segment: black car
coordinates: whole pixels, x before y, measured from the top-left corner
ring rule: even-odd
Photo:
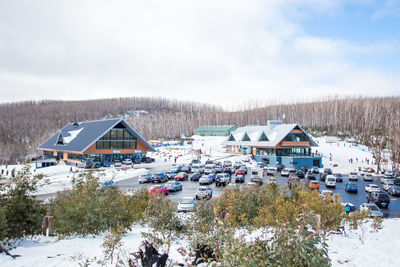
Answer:
[[[259,185],[263,185],[263,182],[262,178],[254,177],[255,178],[251,178],[251,182],[255,183]]]
[[[181,172],[183,172],[190,173],[191,171],[191,167],[186,165],[185,165],[181,168]]]
[[[325,181],[328,174],[327,173],[323,173],[321,174],[320,175],[319,180],[324,182]]]
[[[198,159],[193,159],[189,165],[192,166],[190,165],[197,164],[201,164],[201,161]]]
[[[390,198],[388,194],[387,193],[379,192],[372,192],[367,195],[367,200],[368,204],[370,202],[374,203],[379,207],[384,208],[388,208],[388,207],[390,203]]]
[[[235,169],[234,167],[227,167],[223,169],[223,172],[226,173],[230,174],[234,174],[236,170]]]
[[[332,170],[329,168],[325,168],[324,171],[324,173],[331,174],[332,174]]]
[[[306,173],[310,170],[305,166],[303,166],[299,169],[305,173]]]
[[[336,178],[336,182],[343,182],[343,178],[342,174],[338,173],[335,173],[334,175]]]
[[[398,177],[397,176],[394,180],[394,184],[400,186],[400,178]]]
[[[205,163],[205,165],[210,164],[214,164],[214,161],[212,160],[207,160]]]
[[[202,174],[198,172],[194,172],[196,173],[191,174],[190,179],[192,181],[199,181],[199,180],[202,175]]]
[[[235,183],[244,183],[245,181],[245,176],[243,175],[237,175],[235,179]]]
[[[284,169],[285,169],[285,165],[281,164],[278,164],[276,167],[277,171],[280,172]]]
[[[297,170],[296,172],[296,176],[300,178],[304,178],[305,176],[305,172],[302,170]]]
[[[316,180],[316,174],[312,172],[308,172],[307,175],[307,177],[306,177],[309,181],[312,180]]]

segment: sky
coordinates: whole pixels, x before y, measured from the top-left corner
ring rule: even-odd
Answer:
[[[400,95],[400,0],[394,0],[226,0],[169,0],[61,1],[47,0],[29,1],[0,1],[0,102],[52,99],[73,100],[139,96],[150,96],[209,103],[228,108],[240,106],[306,101],[332,96],[377,96]]]

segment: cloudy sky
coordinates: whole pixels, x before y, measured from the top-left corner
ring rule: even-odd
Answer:
[[[400,95],[400,1],[396,0],[209,0],[179,0],[53,1],[14,1],[0,1],[0,102],[48,99],[88,99],[133,96],[153,96],[205,102],[231,107],[248,103],[263,103],[310,100],[329,95]]]

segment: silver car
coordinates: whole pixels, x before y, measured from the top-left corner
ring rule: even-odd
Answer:
[[[195,198],[193,197],[183,197],[180,201],[178,205],[177,210],[179,212],[189,212],[193,211],[197,204],[197,202]]]
[[[202,186],[198,188],[196,192],[196,199],[210,199],[212,196],[213,191],[210,187]]]
[[[372,203],[364,203],[360,206],[360,210],[364,210],[369,212],[371,218],[372,217],[383,217],[383,213],[382,212],[376,204]]]

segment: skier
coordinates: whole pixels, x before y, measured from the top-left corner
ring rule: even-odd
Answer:
[[[349,203],[347,203],[345,209],[346,213],[349,214],[350,212],[350,207]]]

